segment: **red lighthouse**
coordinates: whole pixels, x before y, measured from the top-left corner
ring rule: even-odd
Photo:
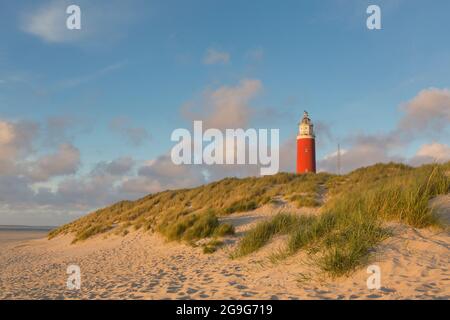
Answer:
[[[299,132],[297,138],[297,164],[296,168],[297,174],[301,174],[311,172],[316,173],[315,144],[315,137],[312,123],[309,117],[307,112],[305,111],[302,119],[299,125]]]

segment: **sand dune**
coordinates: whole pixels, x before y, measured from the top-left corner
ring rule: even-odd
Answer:
[[[393,224],[394,236],[386,240],[376,249],[372,263],[381,266],[381,288],[377,290],[368,290],[366,283],[368,276],[366,268],[362,268],[349,277],[332,279],[318,272],[303,252],[275,264],[270,258],[272,252],[283,245],[283,238],[277,237],[267,246],[257,253],[241,259],[232,260],[228,256],[238,240],[228,237],[226,246],[211,255],[204,254],[201,249],[174,242],[168,243],[158,235],[139,232],[132,232],[124,237],[110,236],[106,238],[102,235],[79,244],[71,245],[71,237],[65,236],[50,240],[42,239],[2,244],[0,254],[0,298],[5,299],[211,299],[450,299],[450,273],[448,268],[450,256],[450,233],[441,231],[420,230]],[[224,219],[236,225],[238,236],[255,223],[276,212],[262,208],[248,213],[235,214]],[[80,265],[82,276],[82,285],[79,291],[66,290],[66,267],[71,264]],[[440,203],[447,203],[445,198]]]

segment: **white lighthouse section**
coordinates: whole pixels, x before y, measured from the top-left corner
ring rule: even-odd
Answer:
[[[310,138],[314,139],[315,137],[312,123],[307,112],[305,111],[301,122],[299,125],[299,133],[297,137],[297,139],[304,138]]]

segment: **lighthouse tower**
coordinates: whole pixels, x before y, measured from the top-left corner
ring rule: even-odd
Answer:
[[[309,117],[307,112],[305,110],[303,118],[299,124],[299,132],[297,138],[297,164],[296,168],[297,174],[301,174],[311,172],[316,173],[315,144],[315,136],[312,123]]]

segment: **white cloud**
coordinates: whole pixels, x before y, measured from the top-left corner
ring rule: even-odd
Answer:
[[[14,132],[13,127],[11,124],[4,121],[1,121],[0,124],[0,145],[5,145],[10,143],[14,138]]]
[[[71,144],[62,144],[55,153],[46,155],[29,164],[29,176],[35,181],[46,181],[53,177],[67,175],[76,173],[80,165],[80,151]]]
[[[413,165],[420,165],[426,163],[435,163],[433,162],[442,163],[450,160],[450,146],[445,144],[441,144],[434,141],[433,143],[422,145],[418,150],[416,154],[409,162]]]
[[[122,183],[119,189],[122,197],[130,196],[134,198],[146,195],[146,194],[155,193],[164,190],[164,188],[159,181],[143,176],[143,177],[139,176],[130,178]]]
[[[444,89],[429,88],[421,91],[411,100],[402,106],[401,110],[405,113],[399,124],[398,130],[411,136],[411,134],[416,136],[430,133],[434,135],[441,133],[447,128],[450,122],[450,90]]]
[[[230,61],[230,54],[224,51],[219,51],[213,48],[208,48],[207,51],[203,60],[203,63],[208,65],[217,64],[228,64]]]
[[[182,188],[200,184],[204,182],[204,177],[199,166],[179,165],[174,165],[169,155],[163,155],[138,169],[138,173],[140,177],[145,177],[157,181],[162,189],[169,189]]]
[[[220,129],[231,128],[244,128],[248,123],[252,114],[252,109],[249,104],[251,100],[257,96],[262,91],[262,85],[261,81],[253,79],[245,79],[240,81],[238,85],[234,86],[224,86],[220,87],[215,90],[206,90],[203,94],[201,101],[192,101],[187,103],[182,107],[181,111],[184,116],[191,121],[196,120],[203,120],[205,128],[216,128]]]
[[[67,18],[66,9],[69,4],[69,1],[51,1],[36,9],[36,8],[31,9],[22,16],[22,20],[21,29],[26,32],[36,36],[48,42],[53,42],[57,43],[62,42],[71,42],[82,38],[85,33],[78,31],[71,31],[66,28],[66,20]]]
[[[444,144],[434,143],[430,143],[432,144],[428,144],[421,146],[417,153],[417,156],[425,156],[430,157],[440,162],[444,162],[448,160],[450,160],[450,146]]]
[[[95,1],[79,0],[75,3],[81,8],[81,30],[69,30],[66,25],[66,21],[69,16],[66,12],[68,6],[74,4],[73,1],[65,0],[52,0],[38,3],[40,5],[31,5],[27,9],[21,16],[20,23],[20,29],[25,32],[35,36],[49,43],[77,43],[88,41],[101,40],[103,45],[108,41],[116,37],[121,35],[126,28],[137,16],[139,6],[136,5],[136,1],[129,1],[125,2],[117,0],[103,1]]]
[[[100,162],[96,165],[92,171],[92,175],[103,175],[105,174],[115,176],[120,176],[128,174],[131,171],[135,164],[135,160],[130,157],[122,157],[109,162],[104,161]]]
[[[38,131],[38,126],[36,123],[23,121],[15,122],[7,121],[0,119],[0,175],[5,174],[12,174],[18,171],[18,161],[28,155],[32,148],[34,138]]]

